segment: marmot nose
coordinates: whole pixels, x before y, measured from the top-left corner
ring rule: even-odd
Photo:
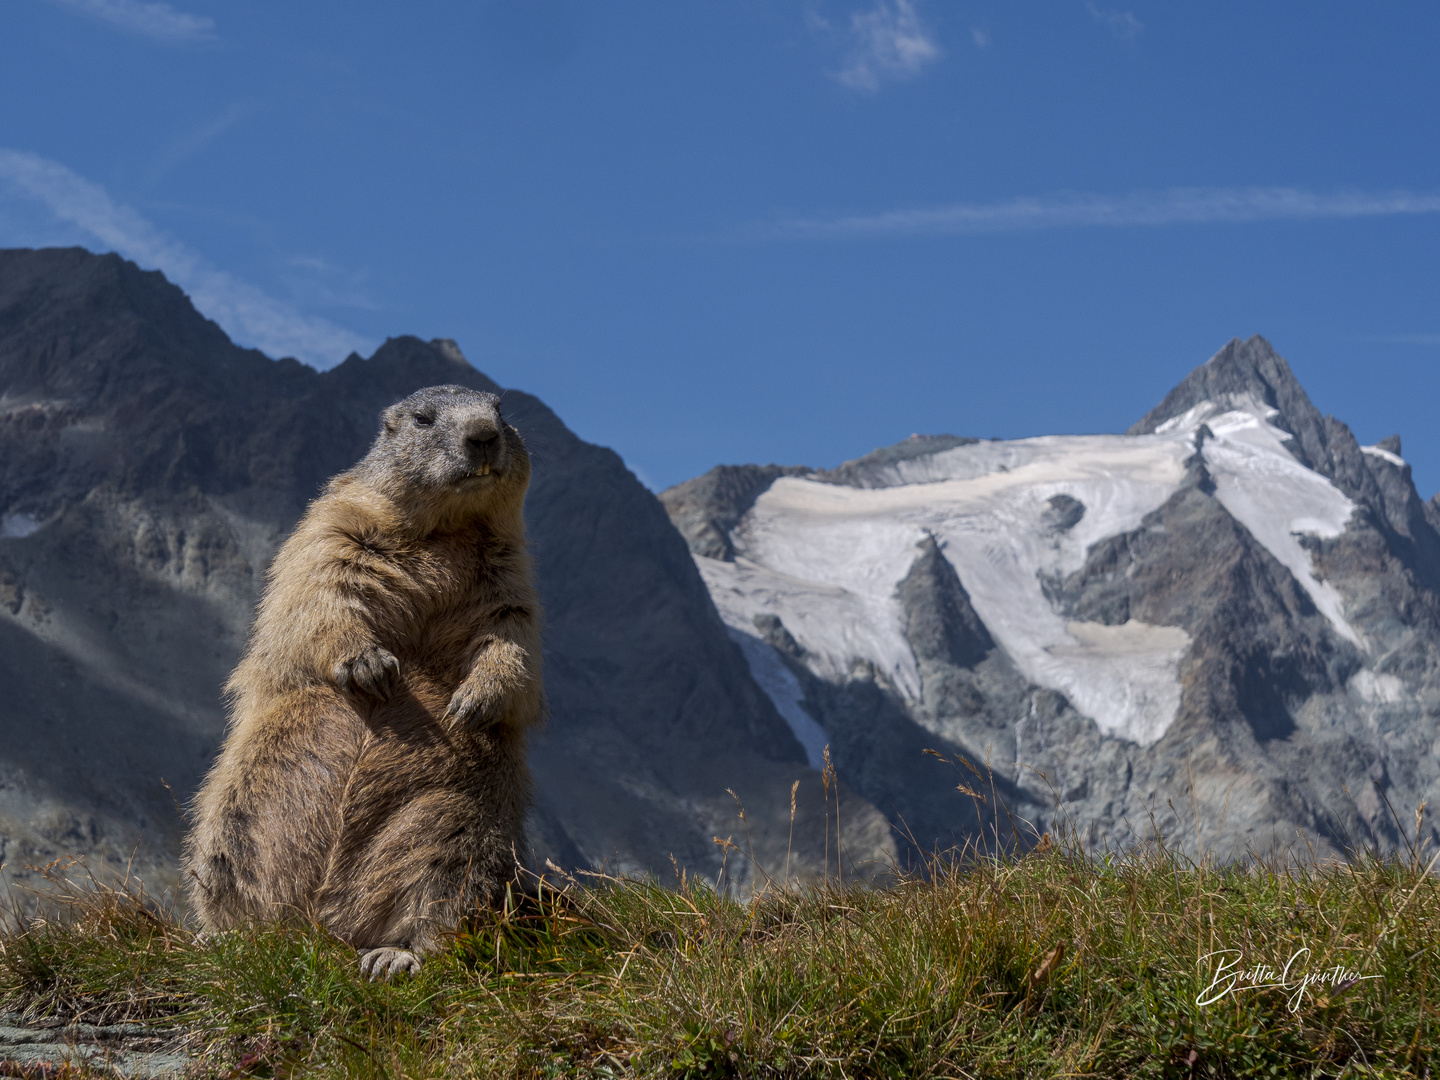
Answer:
[[[492,450],[499,436],[498,425],[488,417],[480,416],[473,416],[463,425],[463,432],[468,448],[471,452]]]

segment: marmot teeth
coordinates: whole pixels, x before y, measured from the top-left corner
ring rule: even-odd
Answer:
[[[482,463],[479,467],[478,474],[484,476],[489,474],[491,470],[489,463]]]

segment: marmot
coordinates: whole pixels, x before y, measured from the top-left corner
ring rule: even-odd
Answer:
[[[309,508],[272,563],[247,650],[227,684],[232,720],[221,755],[195,798],[184,862],[189,893],[207,931],[292,916],[319,922],[361,951],[367,977],[414,969],[471,903],[490,901],[513,875],[529,793],[525,732],[544,718],[539,607],[531,576],[521,511],[531,466],[521,435],[500,416],[498,397],[454,385],[423,389],[385,410],[378,439],[358,465],[334,478]]]

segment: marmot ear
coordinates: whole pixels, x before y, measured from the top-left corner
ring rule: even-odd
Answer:
[[[391,406],[383,411],[381,415],[382,423],[385,432],[393,435],[398,428],[399,422],[398,406]]]

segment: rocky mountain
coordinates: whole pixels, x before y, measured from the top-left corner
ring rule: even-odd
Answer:
[[[448,382],[499,391],[450,341],[392,338],[369,359],[354,356],[327,373],[237,347],[164,278],[113,256],[71,250],[0,250],[0,861],[12,877],[55,858],[78,854],[139,872],[156,890],[173,884],[183,808],[214,756],[225,729],[220,687],[242,648],[265,567],[287,531],[327,478],[358,460],[376,434],[380,408],[422,386]],[[813,874],[835,864],[836,819],[803,749],[728,637],[685,546],[660,505],[611,451],[580,441],[538,398],[508,389],[501,408],[527,439],[536,465],[527,510],[547,624],[546,673],[553,720],[531,750],[539,795],[531,830],[536,859],[670,875],[676,866],[714,877],[728,858],[713,838],[733,836],[768,868]],[[840,839],[851,862],[875,867],[896,853],[890,822],[862,797],[841,787]],[[746,885],[751,864],[731,853],[726,867],[734,884]],[[791,839],[792,783],[801,782]]]
[[[1440,785],[1440,509],[1417,496],[1396,437],[1362,448],[1342,422],[1318,414],[1286,363],[1261,338],[1231,342],[1125,435],[985,441],[955,436],[914,437],[827,471],[798,466],[723,466],[654,498],[609,450],[582,442],[534,396],[504,390],[502,408],[526,437],[537,466],[527,509],[547,622],[547,682],[554,718],[531,750],[539,794],[531,828],[535,859],[669,875],[677,868],[752,884],[752,863],[714,841],[729,836],[768,869],[814,874],[835,861],[835,817],[818,773],[827,747],[839,774],[840,842],[850,869],[873,871],[922,849],[980,840],[1023,844],[1064,823],[1097,844],[1124,845],[1155,830],[1222,856],[1301,842],[1320,852],[1403,843],[1399,827]],[[448,381],[498,391],[449,341],[399,337],[326,373],[236,347],[163,278],[117,258],[76,250],[0,251],[0,859],[10,877],[67,854],[138,870],[154,888],[172,885],[184,806],[224,736],[219,688],[242,647],[266,563],[320,484],[363,454],[383,406],[420,386]]]
[[[1066,825],[1094,844],[1122,846],[1157,831],[1223,858],[1281,846],[1331,853],[1367,846],[1394,850],[1418,807],[1440,793],[1440,509],[1418,497],[1397,436],[1363,448],[1343,422],[1317,412],[1285,361],[1260,337],[1229,343],[1123,436],[1051,436],[1007,442],[919,436],[830,470],[726,465],[662,493],[734,641],[814,764],[817,748],[830,744],[839,773],[921,847],[965,841],[977,827],[1003,839],[1014,815],[1032,823],[1016,839]],[[969,816],[955,813],[955,784],[975,790]]]

